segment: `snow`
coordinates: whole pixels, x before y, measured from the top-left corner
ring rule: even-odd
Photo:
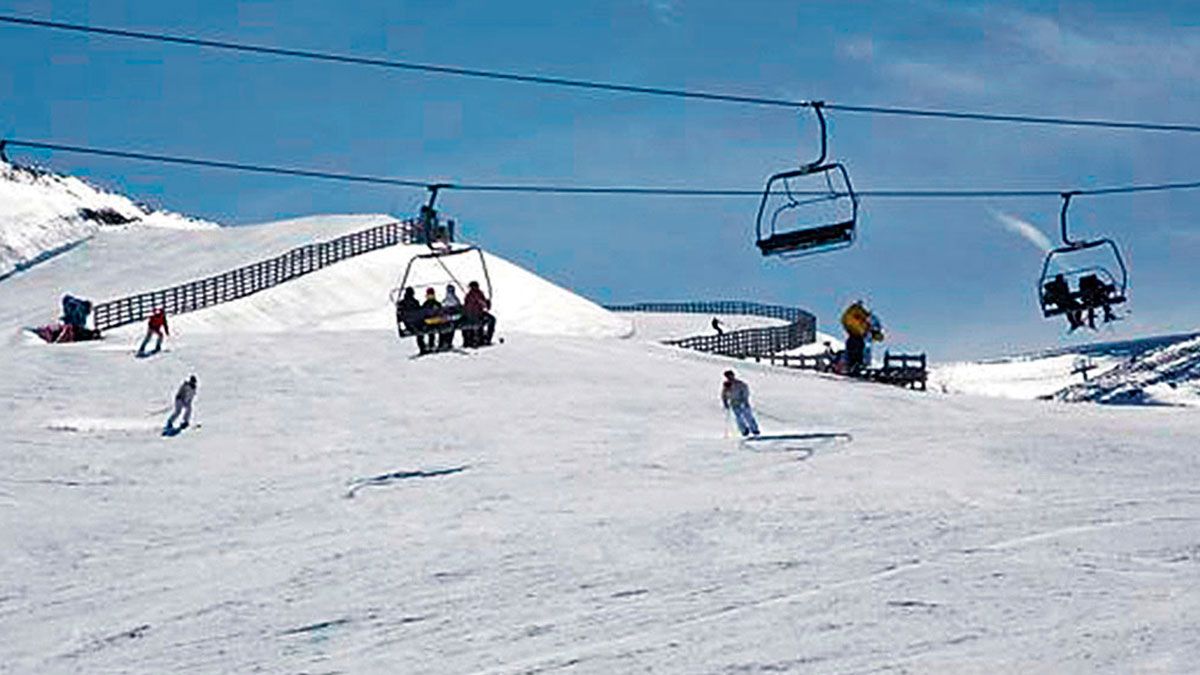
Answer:
[[[1082,380],[1082,375],[1075,371],[1081,357],[1076,354],[1059,354],[1050,356],[1008,359],[989,362],[970,362],[939,364],[931,369],[928,386],[943,392],[1020,399],[1032,399],[1051,396],[1061,390]],[[1114,356],[1090,357],[1090,362],[1096,369],[1089,371],[1089,377],[1094,377],[1118,365],[1124,359]]]
[[[787,320],[748,315],[739,315],[647,312],[621,312],[620,316],[627,318],[632,325],[634,337],[641,340],[660,342],[698,336],[716,334],[711,324],[713,318],[719,319],[722,329],[726,332],[754,328],[787,325]]]
[[[328,239],[395,220],[387,215],[321,216],[244,227],[194,231],[100,231],[69,254],[39,265],[38,274],[17,275],[0,285],[0,325],[32,326],[52,321],[57,315],[58,299],[64,292],[99,301],[186,282],[282,254],[291,248]],[[421,246],[394,246],[361,255],[212,310],[179,315],[170,321],[174,332],[286,332],[320,330],[395,329],[395,314],[388,293],[399,284],[410,258],[429,249]],[[497,256],[485,253],[494,288],[494,310],[501,330],[540,334],[626,336],[632,331],[628,321]],[[483,278],[477,256],[461,255],[444,259],[460,283]],[[435,283],[439,298],[449,278],[434,261],[414,265],[414,281]],[[141,326],[126,326],[111,333],[121,339],[143,330]]]
[[[212,229],[217,225],[167,212],[151,210],[121,195],[100,190],[77,178],[17,167],[0,160],[0,278],[38,260],[41,256],[65,249],[103,230],[150,228],[183,229]],[[121,224],[105,224],[81,214],[81,209],[109,212],[128,222]]]
[[[386,298],[411,250],[376,251],[237,302],[174,319],[168,353],[133,359],[140,327],[111,332],[106,342],[43,346],[17,333],[29,316],[52,314],[63,289],[98,299],[217,272],[383,218],[310,218],[244,230],[101,232],[82,245],[0,284],[0,416],[0,672],[626,672],[1189,672],[1200,657],[1200,488],[1200,416],[1189,408],[1117,407],[928,394],[689,352],[627,337],[631,323],[496,257],[490,259],[504,345],[411,359],[415,346],[396,338]],[[721,372],[731,366],[748,382],[764,433],[847,432],[852,441],[753,452],[731,437],[718,398]],[[175,389],[190,372],[199,376],[194,427],[169,440],[157,434]],[[388,473],[426,474],[366,485],[347,498],[352,481]]]
[[[1159,347],[1127,362],[1085,383],[1079,383],[1057,394],[1059,400],[1151,405],[1183,405],[1200,407],[1200,336]]]

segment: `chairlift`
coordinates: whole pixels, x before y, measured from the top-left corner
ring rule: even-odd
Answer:
[[[483,290],[489,301],[493,300],[493,289],[485,256],[479,247],[469,243],[461,246],[454,246],[452,231],[448,237],[437,236],[440,220],[434,205],[439,189],[446,185],[433,185],[428,187],[430,194],[429,202],[421,207],[418,222],[422,229],[422,238],[430,251],[414,255],[409,261],[399,283],[389,294],[392,305],[398,307],[396,315],[398,335],[403,338],[431,332],[438,332],[439,327],[426,320],[414,327],[412,317],[403,317],[398,306],[404,292],[419,277],[421,286],[439,288],[452,284],[458,289],[460,299],[465,297],[468,291],[468,284],[461,281],[446,260],[459,256],[476,257],[484,286]],[[430,268],[436,271],[431,275],[422,274],[422,270]],[[430,327],[425,330],[421,329],[427,323]]]
[[[1095,309],[1103,309],[1105,322],[1115,319],[1109,310],[1111,306],[1127,302],[1128,271],[1116,243],[1108,237],[1085,240],[1073,240],[1069,237],[1067,216],[1070,200],[1079,192],[1066,192],[1061,194],[1063,202],[1060,214],[1060,226],[1063,245],[1053,249],[1046,256],[1038,286],[1039,303],[1044,317],[1048,318],[1074,311],[1094,313]],[[1052,263],[1057,259],[1094,249],[1111,251],[1114,268],[1098,265],[1071,268],[1058,263],[1062,271],[1051,272]]]
[[[816,113],[821,133],[821,146],[819,158],[796,169],[777,173],[768,178],[756,219],[756,244],[764,256],[796,257],[836,250],[850,246],[855,239],[859,201],[845,166],[839,162],[827,162],[827,130],[823,112],[824,102],[814,102],[810,105]],[[797,199],[793,191],[793,180],[817,176],[824,179],[825,191],[807,199]],[[830,218],[819,219],[824,213],[817,210],[816,205],[823,205],[827,209],[837,211],[837,220],[829,222]],[[785,195],[785,202],[769,211],[768,205],[772,197],[779,194]],[[834,185],[841,182],[841,190]],[[803,196],[813,195],[807,192]]]

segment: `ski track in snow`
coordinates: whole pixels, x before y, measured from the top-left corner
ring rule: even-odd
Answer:
[[[404,251],[369,255],[305,277],[304,284],[173,321],[170,350],[149,359],[132,358],[141,328],[113,331],[104,343],[48,347],[18,336],[23,319],[53,306],[72,266],[85,266],[92,288],[116,290],[140,272],[152,286],[184,272],[150,256],[116,264],[138,246],[106,232],[86,244],[0,284],[0,373],[0,539],[8,543],[0,568],[0,672],[638,672],[1073,672],[1190,671],[1200,656],[1200,567],[1200,418],[1187,409],[1130,409],[925,394],[750,363],[732,365],[750,383],[765,433],[847,432],[854,440],[802,453],[752,451],[727,432],[717,395],[727,359],[624,338],[623,320],[511,268],[498,288],[524,318],[499,325],[507,343],[460,358],[409,359],[416,346],[396,340],[385,301]],[[283,243],[363,225],[363,220],[308,220],[231,236],[253,250],[212,242],[213,233],[152,234],[168,255],[193,251],[185,267],[224,270]],[[199,378],[195,428],[169,441],[158,436],[176,386],[193,371]],[[312,300],[301,324],[274,314],[300,296]],[[516,302],[529,283],[544,307]],[[344,499],[360,483],[371,487],[369,498]],[[335,330],[334,316],[354,318],[353,330]]]

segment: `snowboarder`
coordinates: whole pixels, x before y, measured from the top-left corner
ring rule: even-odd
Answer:
[[[721,398],[724,408],[731,411],[735,417],[738,428],[743,437],[756,436],[760,434],[757,422],[753,414],[750,404],[748,384],[736,378],[734,371],[728,369],[724,374],[725,379],[722,385]]]
[[[724,332],[721,322],[717,316],[712,318],[711,325],[715,332],[718,336],[723,334]]]
[[[193,374],[181,384],[175,396],[173,412],[169,418],[164,429],[164,435],[172,435],[188,427],[190,423],[190,419],[192,412],[192,405],[197,389],[197,377]],[[174,423],[182,411],[183,417],[181,425],[176,429]]]
[[[478,347],[491,344],[496,322],[495,317],[488,311],[491,305],[489,299],[483,294],[477,281],[471,281],[468,285],[468,290],[463,303],[464,320],[467,325],[464,329],[464,347]]]
[[[167,321],[165,310],[161,308],[155,308],[148,319],[147,330],[146,334],[137,352],[137,357],[144,357],[156,354],[161,350],[164,334],[169,335],[169,328]],[[148,353],[146,352],[146,348],[153,336],[157,336],[157,341],[153,351]]]

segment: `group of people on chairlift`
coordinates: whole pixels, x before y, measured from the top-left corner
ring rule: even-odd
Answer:
[[[447,284],[444,297],[439,300],[433,287],[426,288],[424,301],[418,301],[413,287],[405,288],[402,296],[396,303],[397,319],[408,331],[416,336],[420,354],[453,349],[455,331],[461,330],[463,337],[463,347],[476,348],[491,344],[495,328],[495,318],[490,312],[490,301],[482,291],[477,281],[470,281],[465,297],[459,298],[455,284]]]
[[[1044,287],[1043,304],[1047,307],[1054,306],[1062,310],[1069,322],[1069,331],[1073,331],[1086,324],[1082,314],[1087,313],[1086,323],[1090,329],[1095,329],[1096,309],[1102,309],[1105,323],[1117,319],[1110,306],[1117,301],[1115,284],[1105,282],[1096,274],[1089,274],[1079,278],[1079,291],[1073,294],[1063,274],[1056,274]]]

